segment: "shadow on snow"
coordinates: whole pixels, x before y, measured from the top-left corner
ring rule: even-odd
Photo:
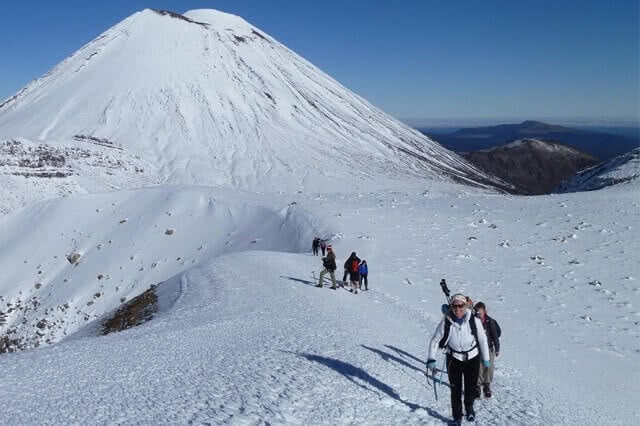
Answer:
[[[361,368],[357,367],[352,364],[333,358],[306,353],[294,353],[294,354],[316,363],[320,364],[333,370],[345,377],[349,381],[363,389],[373,392],[378,391],[402,403],[414,411],[418,409],[423,409],[433,417],[445,422],[450,420],[436,411],[405,400],[391,387],[377,379]]]

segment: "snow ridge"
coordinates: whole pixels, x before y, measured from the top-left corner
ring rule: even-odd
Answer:
[[[640,148],[637,148],[628,153],[617,157],[602,164],[580,172],[575,175],[570,179],[562,183],[556,192],[562,193],[586,191],[590,191],[615,186],[631,186],[631,188],[636,189],[639,182],[640,172]]]

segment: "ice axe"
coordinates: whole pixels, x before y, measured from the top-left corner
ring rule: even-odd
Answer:
[[[450,304],[450,290],[449,290],[447,285],[445,279],[441,279],[440,284],[442,290],[447,300],[447,303]]]

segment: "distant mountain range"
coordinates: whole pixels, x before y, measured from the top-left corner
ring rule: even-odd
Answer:
[[[640,139],[632,137],[594,131],[571,128],[534,121],[525,121],[518,124],[504,124],[493,126],[464,128],[451,133],[444,133],[440,134],[435,131],[421,129],[419,130],[440,143],[445,147],[459,153],[471,152],[490,148],[505,144],[519,139],[532,138],[550,140],[575,147],[596,157],[602,161],[606,161],[612,158],[626,153],[640,146]]]

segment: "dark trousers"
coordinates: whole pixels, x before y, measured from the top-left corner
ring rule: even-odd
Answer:
[[[360,286],[361,288],[364,281],[365,290],[366,289],[368,289],[368,277],[367,279],[368,274],[361,274],[360,277]]]
[[[452,416],[455,419],[461,419],[463,415],[462,408],[462,403],[463,381],[464,383],[464,403],[466,414],[474,413],[473,405],[477,395],[477,385],[481,355],[479,354],[473,358],[466,361],[460,361],[454,358],[450,355],[447,355],[448,376],[450,385]]]
[[[349,271],[346,269],[344,269],[344,273],[342,281],[346,283],[347,279],[348,274],[349,276]]]
[[[322,256],[324,257],[325,255],[326,247],[322,247],[321,245]]]
[[[313,254],[317,256],[319,251],[317,246],[313,246],[312,248],[313,250]],[[324,252],[323,255],[324,257]]]

